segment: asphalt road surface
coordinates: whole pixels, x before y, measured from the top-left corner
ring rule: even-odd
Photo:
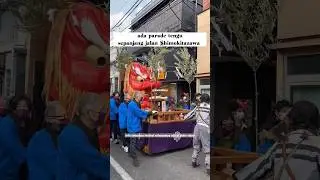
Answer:
[[[200,161],[201,165],[197,168],[192,168],[191,163],[191,158],[192,150],[191,148],[183,150],[156,155],[150,156],[139,152],[140,167],[133,167],[132,162],[127,153],[126,153],[120,149],[120,145],[111,144],[111,179],[114,180],[179,180],[208,180],[211,178],[205,173],[204,160],[204,156],[202,152],[200,155]]]

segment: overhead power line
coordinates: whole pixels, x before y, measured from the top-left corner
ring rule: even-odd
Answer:
[[[125,14],[111,29],[112,30],[114,30],[114,28],[121,26],[123,23],[132,13],[144,0],[137,0],[133,5]]]

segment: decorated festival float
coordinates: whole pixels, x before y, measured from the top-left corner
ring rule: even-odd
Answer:
[[[166,73],[162,68],[155,70],[159,73],[155,73],[153,69],[147,65],[146,61],[139,59],[135,59],[130,62],[126,69],[124,84],[124,92],[133,97],[136,91],[142,92],[144,96],[141,103],[141,108],[150,111],[157,111],[156,115],[150,116],[143,124],[143,133],[154,134],[158,133],[165,134],[188,134],[193,133],[194,122],[184,122],[183,116],[190,111],[175,108],[170,97],[170,89],[164,84],[157,80],[165,79]],[[140,138],[140,147],[146,154],[153,154],[190,147],[192,144],[192,138],[189,137],[185,138],[175,138],[172,137],[168,138]],[[158,78],[156,78],[154,74],[158,74]]]
[[[38,12],[39,17],[39,27],[29,30],[31,37],[28,55],[31,62],[36,57],[43,60],[45,65],[44,69],[45,77],[43,91],[43,97],[46,102],[58,100],[66,108],[68,119],[72,120],[77,114],[76,110],[80,96],[86,93],[97,93],[107,100],[109,99],[109,94],[108,90],[109,84],[109,56],[107,51],[109,42],[109,17],[107,13],[108,5],[104,4],[105,1],[56,0],[43,1],[41,5],[36,1],[21,1],[24,12],[21,19],[26,27],[35,26],[32,18],[35,12]],[[109,153],[109,123],[107,118],[108,102],[106,106],[102,107],[100,118],[106,119],[106,124],[99,128],[100,150],[105,153]],[[30,69],[34,68],[33,63],[29,62]],[[42,30],[42,26],[48,27]],[[39,54],[46,54],[41,56],[36,56]],[[41,31],[37,31],[40,27]],[[34,83],[31,79],[30,83]]]

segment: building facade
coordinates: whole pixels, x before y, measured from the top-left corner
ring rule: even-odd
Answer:
[[[198,32],[206,32],[207,34],[207,46],[205,47],[198,47],[197,50],[197,77],[196,82],[197,92],[200,93],[205,93],[210,94],[210,7],[210,0],[204,0],[203,3],[203,12],[199,13],[197,17],[198,19],[197,24]]]
[[[132,32],[197,32],[196,21],[196,15],[200,12],[202,12],[202,0],[198,0],[194,1],[190,0],[155,0],[150,3],[139,12],[136,17],[132,20],[130,28]],[[176,59],[173,57],[176,52],[177,48],[171,48],[171,51],[165,56],[166,68],[167,76],[163,83],[167,85],[171,92],[171,96],[179,98],[185,92],[189,93],[187,82],[179,76],[176,70],[175,65]],[[131,48],[128,50],[135,56],[141,57],[145,57],[148,53],[151,48],[141,47]],[[196,52],[194,48],[189,48],[189,53],[196,57]],[[192,92],[196,92],[196,87],[194,82],[192,85]]]
[[[222,120],[227,119],[230,115],[230,101],[234,99],[240,99],[249,101],[248,116],[248,126],[252,125],[250,129],[254,133],[254,122],[252,117],[254,117],[255,98],[256,88],[255,90],[254,76],[253,72],[244,59],[235,52],[231,52],[224,49],[220,54],[217,47],[214,44],[211,48],[211,64],[212,70],[210,71],[211,89],[210,89],[213,94],[213,100],[215,105],[214,112],[214,118],[215,124],[220,124]],[[258,127],[259,127],[269,120],[270,113],[276,100],[276,61],[277,57],[275,52],[271,52],[270,57],[258,68],[257,75],[258,83],[257,81],[258,101]],[[211,1],[211,5],[218,7],[220,6],[221,1],[217,0],[218,1]],[[253,144],[255,141],[254,136],[250,136],[250,140]],[[221,27],[222,32],[226,34],[224,27]]]
[[[115,63],[117,55],[117,49],[115,48],[111,48],[110,51],[110,93],[112,93],[116,91],[119,92],[121,91],[120,82],[120,74],[117,68]]]
[[[26,64],[26,55],[27,51],[26,48],[27,34],[20,30],[19,29],[19,23],[17,18],[9,11],[1,11],[0,14],[0,76],[0,95],[5,98],[11,97],[17,94],[25,94]]]
[[[277,99],[282,99],[284,98],[295,102],[299,100],[307,100],[313,102],[320,108],[320,30],[320,24],[317,23],[320,16],[319,6],[320,8],[320,2],[316,0],[303,1],[293,0],[294,1],[285,0],[280,3],[278,22],[278,43],[274,47],[277,51]]]

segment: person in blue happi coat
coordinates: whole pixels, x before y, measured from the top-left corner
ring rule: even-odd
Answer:
[[[120,104],[119,109],[119,124],[121,135],[122,147],[125,152],[128,152],[128,149],[129,139],[125,137],[125,135],[127,132],[127,119],[128,105],[130,101],[130,97],[129,94],[126,94],[124,98],[124,101]]]
[[[119,142],[118,138],[119,134],[119,119],[118,115],[120,95],[118,92],[114,92],[111,98],[110,99],[110,117],[111,127],[111,131],[113,135],[113,138],[111,138],[111,142],[112,141],[116,144],[120,143]],[[110,137],[112,137],[111,135]]]
[[[77,117],[67,126],[62,131],[58,138],[58,147],[59,151],[58,162],[58,180],[109,180],[110,171],[109,158],[108,156],[101,153],[99,149],[99,143],[97,133],[97,128],[104,123],[103,119],[99,118],[101,108],[104,106],[105,98],[93,93],[85,93],[80,99]]]
[[[67,120],[65,110],[58,101],[53,101],[48,103],[45,113],[45,128],[37,132],[31,139],[28,146],[27,151],[27,161],[29,173],[29,180],[53,180],[57,179],[58,155],[58,151],[57,144],[58,136],[62,129],[67,124]]]
[[[0,180],[11,180],[26,179],[27,175],[26,156],[26,148],[29,139],[29,135],[27,129],[27,122],[30,121],[30,117],[31,102],[27,97],[23,96],[15,96],[9,103],[9,111],[7,115],[1,119],[0,124]]]
[[[143,95],[141,92],[136,92],[134,96],[134,98],[128,105],[127,124],[127,129],[129,134],[141,133],[142,129],[141,125],[143,120],[145,120],[148,116],[152,115],[152,112],[145,111],[140,108],[140,103],[142,99]],[[133,160],[133,164],[135,167],[139,166],[139,162],[137,157],[136,148],[138,138],[132,137],[130,138],[129,155]]]

